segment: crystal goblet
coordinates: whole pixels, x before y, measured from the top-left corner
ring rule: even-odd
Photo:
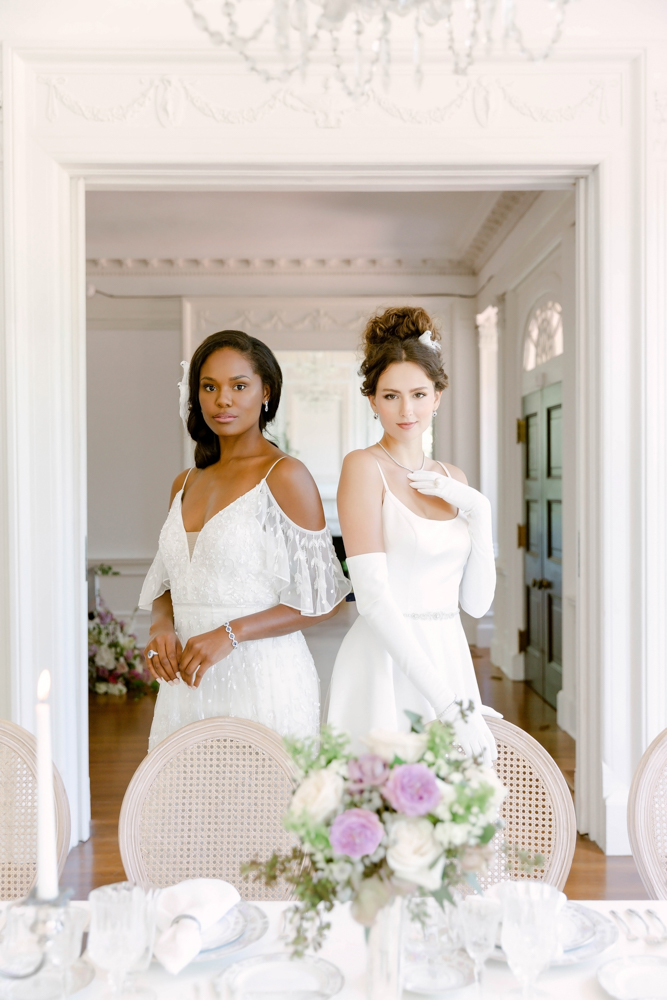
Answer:
[[[480,988],[484,964],[495,947],[498,928],[502,913],[502,906],[498,899],[476,895],[472,895],[465,898],[459,906],[459,917],[465,949],[475,965],[475,980],[479,992]]]
[[[148,990],[126,989],[126,978],[131,969],[140,961],[148,946],[151,928],[148,901],[145,891],[141,887],[128,882],[99,887],[90,893],[90,927],[88,941],[88,953],[97,966],[109,973],[112,990],[110,996],[127,998],[141,996],[143,1000],[152,994]]]
[[[503,907],[501,942],[511,970],[521,984],[524,998],[536,996],[535,985],[540,974],[549,966],[558,946],[557,915],[565,900],[564,894],[543,882],[526,880],[522,882],[506,882],[499,888]]]

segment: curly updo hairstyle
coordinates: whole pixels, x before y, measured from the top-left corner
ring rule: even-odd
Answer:
[[[417,364],[433,383],[436,391],[443,391],[448,386],[448,379],[443,367],[441,352],[420,341],[418,337],[431,330],[433,341],[440,341],[440,334],[430,317],[421,307],[390,307],[370,319],[364,331],[362,344],[364,355],[359,374],[365,377],[360,391],[365,396],[376,396],[379,378],[390,365],[407,361]]]
[[[268,411],[262,405],[259,418],[259,428],[263,432],[267,424],[273,420],[278,409],[282,387],[282,371],[275,356],[268,346],[261,341],[241,331],[225,330],[211,335],[202,342],[195,351],[190,364],[189,377],[189,413],[187,423],[187,431],[195,442],[195,463],[197,468],[204,468],[218,461],[220,457],[219,437],[208,427],[204,419],[199,401],[199,392],[201,369],[207,358],[216,351],[229,348],[247,357],[254,373],[260,377],[264,386],[269,390]]]

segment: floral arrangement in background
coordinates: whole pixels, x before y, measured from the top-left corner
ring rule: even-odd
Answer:
[[[300,842],[289,855],[273,855],[268,861],[245,864],[243,873],[269,885],[281,877],[293,886],[297,902],[290,912],[294,953],[301,956],[307,948],[320,948],[328,927],[325,916],[335,903],[352,901],[352,915],[361,925],[372,926],[380,909],[399,896],[432,896],[441,903],[453,901],[452,890],[466,883],[478,889],[477,876],[485,872],[493,854],[492,839],[501,826],[498,810],[507,792],[494,771],[475,759],[467,758],[456,749],[453,726],[435,721],[425,726],[419,716],[409,712],[411,732],[370,731],[364,742],[369,752],[357,757],[348,752],[348,738],[323,727],[320,741],[285,741],[299,772],[299,780],[283,825],[296,834]]]
[[[152,679],[145,666],[144,660],[135,635],[130,632],[126,623],[116,618],[98,596],[96,610],[89,613],[88,639],[89,689],[99,694],[123,695],[130,692],[137,698],[144,696],[149,690],[157,690],[157,682]]]

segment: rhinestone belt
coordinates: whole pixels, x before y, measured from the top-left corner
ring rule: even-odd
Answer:
[[[452,612],[438,611],[418,613],[403,613],[403,617],[414,620],[426,620],[430,621],[435,620],[447,620],[455,618],[459,616],[460,612],[457,610]]]

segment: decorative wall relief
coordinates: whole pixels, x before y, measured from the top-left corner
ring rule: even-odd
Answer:
[[[534,91],[534,78],[520,77],[512,79],[479,77],[475,80],[447,80],[456,89],[448,103],[427,108],[399,104],[371,89],[358,100],[352,99],[328,80],[319,94],[301,93],[288,88],[281,88],[254,105],[235,108],[216,102],[204,95],[194,79],[172,75],[138,80],[139,93],[125,104],[99,106],[89,103],[72,92],[64,76],[38,76],[38,81],[47,87],[46,119],[50,122],[56,122],[61,107],[89,122],[104,124],[125,124],[152,108],[157,123],[165,128],[177,128],[183,124],[187,106],[216,124],[233,126],[252,125],[283,109],[309,117],[316,128],[335,129],[342,128],[347,118],[374,110],[405,125],[425,126],[441,124],[458,114],[466,114],[470,122],[486,129],[496,119],[502,106],[541,125],[570,122],[581,116],[586,110],[597,109],[598,122],[603,125],[609,122],[608,87],[611,82],[618,83],[617,77],[585,81],[585,90],[569,103],[553,106],[534,104],[515,90],[524,81],[530,81],[529,93]],[[551,74],[543,78],[555,94],[560,93],[561,79]]]

